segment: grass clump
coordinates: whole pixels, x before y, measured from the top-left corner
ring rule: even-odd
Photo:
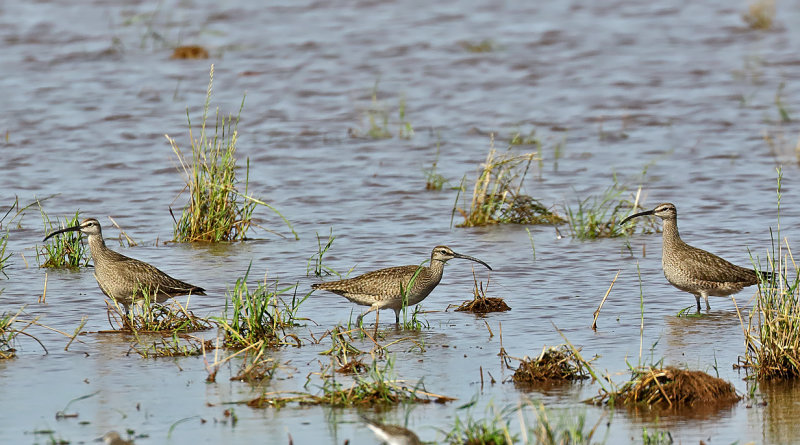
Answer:
[[[249,171],[249,158],[245,169],[244,190],[240,191],[238,186],[240,182],[237,177],[236,152],[238,137],[238,123],[244,103],[243,99],[238,115],[225,117],[217,111],[213,137],[207,133],[206,128],[213,81],[214,68],[212,64],[206,99],[203,111],[199,138],[195,139],[187,108],[187,119],[189,119],[189,137],[192,151],[191,158],[187,157],[169,135],[165,135],[178,159],[185,175],[186,187],[189,192],[189,201],[184,208],[180,217],[175,223],[174,234],[176,242],[189,242],[202,241],[215,242],[245,240],[247,231],[253,226],[253,214],[257,205],[263,205],[278,214],[292,231],[296,239],[298,237],[291,225],[276,209],[264,202],[248,195]]]
[[[334,362],[335,372],[344,374],[361,373],[368,370],[368,366],[358,357],[365,353],[353,345],[354,338],[352,332],[357,332],[361,333],[362,328],[348,329],[338,325],[329,332],[332,344],[331,348],[319,354],[331,356]]]
[[[348,386],[335,380],[332,374],[325,376],[319,394],[299,393],[286,396],[275,393],[267,393],[246,403],[249,407],[259,408],[271,406],[276,407],[281,407],[291,403],[298,403],[302,405],[321,405],[335,407],[358,408],[370,408],[380,406],[391,406],[399,404],[418,403],[445,403],[454,399],[444,396],[434,394],[427,392],[421,382],[411,387],[404,381],[393,378],[394,360],[390,357],[382,368],[375,360],[365,375],[354,374],[352,384]]]
[[[160,304],[153,301],[150,295],[146,290],[141,290],[143,298],[139,300],[129,309],[122,308],[117,301],[106,301],[108,308],[109,320],[112,326],[117,326],[118,332],[147,333],[170,332],[175,333],[200,331],[212,328],[212,323],[208,320],[197,316],[192,312],[188,310],[188,301],[186,306],[181,305],[178,301],[173,300],[168,304]]]
[[[543,347],[542,351],[536,359],[526,358],[521,360],[520,366],[516,370],[511,379],[517,384],[557,383],[587,379],[589,376],[583,361],[575,355],[572,349],[566,345],[554,347]]]
[[[493,415],[483,419],[475,419],[468,411],[465,420],[456,415],[453,427],[446,435],[444,441],[449,444],[480,445],[503,445],[517,443],[517,436],[511,434],[509,417],[515,412],[515,408],[507,408],[497,412],[491,404],[489,408]],[[458,408],[460,410],[467,410],[477,404],[477,399],[473,398],[470,402]]]
[[[203,354],[205,350],[213,349],[213,344],[211,340],[204,340],[193,336],[183,335],[173,332],[172,337],[163,337],[143,347],[132,346],[132,349],[144,358],[171,357],[181,357],[198,356]],[[140,345],[144,342],[139,341]],[[137,341],[139,339],[137,334]]]
[[[297,317],[297,312],[301,304],[309,297],[311,292],[298,299],[296,292],[292,297],[291,302],[287,303],[280,296],[298,286],[294,285],[278,290],[276,282],[272,287],[265,280],[259,284],[255,290],[250,292],[247,285],[250,267],[244,275],[237,280],[233,290],[226,292],[226,303],[223,315],[215,320],[223,331],[225,347],[240,349],[249,347],[261,343],[276,346],[291,344],[300,345],[300,340],[296,335],[283,332],[287,328],[297,326],[297,321],[304,320]]]
[[[479,42],[475,43],[463,41],[459,43],[461,47],[468,52],[473,53],[485,53],[494,51],[497,49],[497,45],[493,41],[489,39],[484,39]]]
[[[11,312],[6,312],[0,315],[0,360],[10,359],[16,357],[16,348],[13,346],[18,336],[21,335],[28,336],[40,344],[47,354],[47,350],[41,342],[35,337],[28,333],[24,332],[27,327],[36,322],[37,318],[32,321],[24,322],[18,319],[24,309],[24,307],[15,313]],[[18,327],[22,322],[25,326]]]
[[[473,189],[472,197],[468,211],[455,207],[453,212],[457,210],[465,219],[458,227],[470,227],[506,223],[529,224],[558,224],[564,221],[561,217],[546,208],[538,201],[527,195],[521,193],[522,184],[532,161],[537,158],[535,152],[518,155],[508,151],[500,154],[494,149],[492,140],[492,146],[480,170]]]
[[[775,0],[753,0],[748,6],[748,10],[741,15],[743,19],[751,29],[762,30],[766,30],[771,28],[776,14]]]
[[[569,413],[555,417],[552,411],[547,410],[543,403],[529,403],[535,410],[537,419],[535,425],[527,430],[529,438],[527,443],[532,443],[544,445],[587,445],[604,442],[595,440],[598,428],[604,420],[602,416],[590,430],[586,422],[585,412],[576,415]]]
[[[772,260],[769,267],[773,275],[787,277],[790,271],[794,271],[795,278],[791,282],[786,279],[760,285],[759,290],[752,309],[749,313],[749,320],[744,331],[746,351],[742,367],[749,369],[757,379],[795,379],[800,377],[800,270],[792,255],[788,239],[784,239],[786,254],[781,244],[776,255],[773,246]],[[778,223],[777,235],[780,239],[780,215],[782,192],[782,171],[779,167],[777,183]]]
[[[611,238],[632,235],[641,223],[641,233],[655,233],[659,231],[659,225],[654,217],[634,219],[635,223],[621,226],[617,223],[634,212],[645,210],[639,203],[640,187],[634,199],[623,198],[626,188],[618,182],[614,176],[614,183],[604,191],[601,196],[593,196],[578,201],[577,209],[567,205],[567,214],[571,235],[577,239],[584,240],[602,238]]]
[[[378,88],[379,80],[376,80],[371,93],[371,104],[365,113],[367,121],[367,130],[348,129],[348,134],[352,137],[356,138],[365,137],[371,139],[389,139],[395,136],[389,125],[389,118],[390,114],[385,105],[378,100]],[[401,139],[409,139],[414,136],[414,131],[412,125],[406,118],[406,104],[405,97],[401,96],[398,106],[397,137]]]
[[[457,311],[470,312],[478,314],[484,314],[494,312],[502,312],[512,310],[503,299],[498,297],[487,297],[485,293],[488,289],[489,281],[487,278],[486,286],[482,283],[478,283],[474,270],[473,271],[474,284],[473,291],[473,299],[465,301],[454,310]]]
[[[318,252],[312,255],[307,261],[307,275],[308,277],[312,270],[315,276],[320,277],[323,275],[335,275],[341,278],[341,275],[333,269],[323,264],[323,257],[331,247],[336,237],[332,233],[332,228],[330,231],[327,241],[323,247],[322,241],[318,233],[316,234],[318,243]]]
[[[677,409],[693,407],[703,405],[713,405],[719,407],[728,406],[738,402],[741,398],[736,392],[734,386],[730,383],[701,371],[691,371],[673,367],[661,368],[648,367],[633,369],[631,379],[616,390],[606,391],[597,396],[593,400],[595,404],[603,404],[614,405],[618,403],[628,406],[644,405],[650,407]]]
[[[437,165],[439,160],[440,150],[440,146],[437,141],[435,157],[430,168],[423,169],[423,174],[425,175],[426,183],[426,190],[442,190],[444,186],[448,182],[446,178],[437,172]]]
[[[54,237],[50,242],[45,244],[41,249],[37,249],[37,262],[44,268],[73,268],[88,267],[89,259],[88,247],[81,243],[81,234],[77,231],[65,232],[62,236]],[[58,218],[55,223],[52,223],[47,215],[41,211],[46,233],[62,228],[76,226],[80,223],[80,216],[78,211],[71,219],[64,218],[64,225],[58,224]]]

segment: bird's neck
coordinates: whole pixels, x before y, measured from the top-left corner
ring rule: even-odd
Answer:
[[[440,279],[442,278],[445,262],[438,260],[433,260],[432,258],[429,268],[433,276],[437,277]]]
[[[92,258],[96,266],[97,261],[97,257],[103,254],[107,249],[102,235],[90,235],[88,238],[88,242]]]
[[[676,218],[669,219],[665,219],[663,222],[663,243],[665,247],[669,245],[679,244],[682,243],[679,233]]]

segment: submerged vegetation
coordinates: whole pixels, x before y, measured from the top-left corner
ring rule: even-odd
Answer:
[[[16,350],[13,346],[18,336],[23,335],[29,337],[35,341],[47,352],[47,350],[41,342],[34,336],[25,332],[28,327],[36,322],[36,319],[26,322],[19,319],[20,315],[23,313],[24,307],[15,312],[7,312],[0,314],[0,360],[10,359],[16,357]],[[24,326],[19,327],[20,323]]]
[[[187,119],[189,119],[189,136],[192,152],[190,157],[184,154],[172,137],[165,135],[178,159],[184,174],[189,196],[189,201],[184,208],[179,219],[175,221],[174,234],[176,242],[208,241],[213,242],[245,240],[248,231],[253,225],[253,214],[258,204],[267,207],[280,216],[297,238],[298,236],[287,219],[271,205],[248,195],[249,171],[249,158],[245,168],[244,191],[239,189],[240,180],[237,176],[236,155],[239,117],[244,106],[244,97],[239,110],[239,115],[226,117],[217,110],[213,136],[207,133],[207,121],[213,81],[214,68],[212,64],[210,72],[210,79],[203,111],[199,137],[195,138],[187,108]]]
[[[5,232],[4,234],[0,235],[0,271],[5,277],[6,275],[4,270],[7,266],[7,260],[10,258],[11,254],[6,254],[9,233]]]
[[[38,264],[44,268],[78,268],[88,266],[89,260],[88,247],[81,242],[81,235],[79,231],[65,232],[62,236],[55,237],[49,242],[36,251]],[[57,219],[53,224],[45,212],[41,211],[46,233],[62,228],[76,226],[80,223],[80,216],[78,211],[71,219],[64,218],[64,225],[60,226]]]
[[[301,304],[310,296],[310,292],[302,298],[298,298],[296,292],[288,303],[280,297],[298,286],[292,285],[279,290],[276,283],[270,284],[265,280],[259,283],[256,289],[252,292],[248,290],[247,280],[250,270],[249,266],[244,276],[237,279],[234,289],[226,292],[226,301],[223,315],[215,320],[223,332],[224,338],[223,346],[231,348],[246,348],[258,344],[266,344],[272,346],[278,346],[290,344],[300,345],[301,341],[295,334],[283,332],[287,328],[297,326],[297,322],[304,319],[298,318],[297,313]]]
[[[533,160],[537,159],[535,153],[517,154],[510,151],[499,153],[493,147],[494,143],[492,138],[492,147],[488,153],[485,161],[482,165],[474,185],[469,210],[454,207],[464,218],[464,222],[456,226],[461,227],[469,227],[505,223],[528,224],[558,224],[564,222],[563,218],[548,209],[537,200],[521,192],[523,182]]]

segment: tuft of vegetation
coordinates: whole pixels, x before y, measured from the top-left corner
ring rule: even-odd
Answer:
[[[217,110],[213,137],[207,133],[207,121],[213,81],[214,66],[212,64],[206,99],[203,112],[199,138],[194,137],[192,124],[187,107],[187,118],[189,122],[189,136],[192,152],[190,159],[183,153],[173,138],[165,135],[178,159],[185,175],[186,187],[189,192],[189,201],[184,208],[180,217],[175,223],[174,234],[176,242],[191,242],[200,241],[215,242],[245,240],[246,234],[253,225],[253,214],[257,205],[265,206],[282,218],[297,240],[298,236],[287,219],[272,206],[248,195],[249,171],[249,158],[245,169],[244,190],[240,191],[238,186],[240,182],[237,177],[236,152],[238,137],[238,123],[244,104],[243,98],[238,115],[225,117]]]
[[[180,335],[174,331],[171,337],[162,337],[143,347],[139,347],[145,343],[141,340],[138,335],[136,336],[138,344],[131,346],[134,351],[144,358],[171,357],[181,357],[198,356],[203,354],[205,350],[209,350],[214,348],[213,344],[211,340],[206,340],[187,335]]]
[[[467,51],[473,53],[485,53],[494,51],[497,49],[497,45],[493,41],[489,39],[484,39],[479,42],[475,43],[468,42],[464,41],[460,42],[460,46]]]
[[[331,375],[323,375],[323,382],[319,394],[299,393],[286,396],[275,393],[267,393],[246,403],[248,406],[256,408],[269,407],[283,407],[290,403],[298,403],[302,405],[322,405],[336,407],[355,407],[368,408],[401,404],[418,403],[445,403],[455,399],[427,392],[421,382],[411,387],[404,381],[393,378],[394,360],[390,357],[382,368],[375,360],[365,375],[354,374],[352,384],[348,386],[338,381]]]
[[[747,11],[742,14],[742,18],[751,29],[760,30],[767,30],[771,28],[776,14],[775,0],[754,0],[749,5]]]
[[[473,299],[465,301],[454,310],[459,311],[470,312],[478,314],[484,314],[494,312],[502,312],[512,310],[503,299],[498,297],[487,297],[486,294],[489,284],[488,278],[485,287],[483,282],[479,283],[473,269],[474,288],[473,286]]]
[[[149,293],[143,289],[140,294],[144,297],[127,310],[114,300],[106,301],[108,308],[109,320],[120,332],[145,333],[170,332],[175,333],[200,331],[212,328],[212,323],[208,320],[197,316],[185,306],[181,305],[179,301],[173,300],[168,304],[160,304],[153,301]]]
[[[701,371],[695,371],[685,370],[673,367],[661,368],[646,367],[632,369],[632,377],[618,389],[609,391],[604,391],[593,399],[594,404],[622,405],[631,406],[642,405],[667,409],[691,408],[697,405],[729,406],[739,401],[741,397],[737,394],[733,385],[726,381]]]
[[[279,366],[279,362],[267,355],[270,345],[263,341],[258,347],[247,351],[238,373],[230,378],[233,381],[242,381],[250,383],[259,383],[271,380],[275,374]]]
[[[0,360],[10,359],[16,357],[16,350],[13,345],[20,334],[31,338],[37,342],[44,350],[47,354],[47,350],[41,342],[35,337],[25,332],[25,329],[36,322],[38,318],[31,321],[24,322],[18,318],[23,313],[24,307],[15,313],[7,312],[0,314]],[[25,324],[21,327],[19,327],[20,324]]]
[[[671,433],[668,431],[648,431],[646,425],[643,429],[642,435],[643,445],[670,445],[674,443]]]
[[[0,235],[0,273],[7,277],[7,276],[4,270],[8,266],[6,261],[10,258],[11,254],[6,254],[7,245],[9,234],[10,233],[6,232],[2,235]]]
[[[568,345],[562,345],[548,348],[544,347],[538,357],[534,359],[528,358],[522,359],[512,378],[515,383],[520,384],[555,383],[587,379],[589,375],[584,363],[573,351]]]
[[[536,411],[537,419],[536,424],[532,429],[528,429],[528,433],[531,438],[528,443],[534,443],[544,445],[588,445],[596,443],[603,443],[603,441],[597,442],[595,436],[599,427],[604,420],[602,416],[590,430],[586,422],[585,413],[574,414],[570,413],[564,414],[553,420],[553,412],[546,409],[543,403],[530,403]]]
[[[517,410],[513,406],[497,412],[491,404],[488,409],[492,412],[493,416],[482,419],[474,419],[469,410],[464,421],[456,415],[453,427],[446,435],[445,442],[451,444],[480,445],[503,445],[517,443],[517,436],[510,433],[510,417]],[[474,406],[478,402],[476,398],[457,409],[461,410],[467,410]]]
[[[770,379],[794,379],[800,376],[800,269],[794,259],[787,239],[784,239],[786,254],[781,246],[777,253],[773,250],[769,267],[774,277],[774,281],[761,284],[752,309],[749,313],[749,320],[744,331],[746,350],[744,359],[739,359],[744,364],[738,365],[753,372],[755,377],[761,380]],[[777,236],[780,240],[780,215],[782,192],[782,170],[778,168],[777,188],[778,222]],[[790,271],[794,272],[794,281],[778,280],[779,276],[788,277]]]
[[[570,230],[573,237],[582,240],[602,238],[611,238],[632,235],[641,223],[641,233],[657,233],[660,229],[658,222],[655,217],[639,218],[632,219],[632,223],[621,226],[617,223],[635,212],[645,210],[639,202],[640,188],[635,197],[631,199],[622,197],[626,191],[626,187],[618,182],[615,175],[613,184],[607,188],[601,196],[593,196],[578,201],[577,210],[567,205],[567,214]]]
[[[378,89],[379,79],[376,80],[371,93],[371,104],[365,113],[367,121],[367,127],[366,131],[349,128],[347,133],[352,137],[356,138],[365,137],[371,139],[389,139],[394,137],[394,132],[390,129],[389,122],[389,118],[390,114],[384,103],[378,100]],[[409,139],[414,136],[414,131],[410,122],[406,120],[406,104],[405,97],[401,95],[398,106],[397,137],[401,139]]]
[[[331,356],[337,373],[348,374],[366,372],[368,368],[359,357],[365,353],[353,345],[354,340],[353,335],[353,331],[363,334],[361,328],[349,329],[336,325],[329,333],[332,343],[331,348],[319,354]]]
[[[468,212],[454,205],[453,212],[458,211],[465,219],[458,227],[470,227],[505,223],[528,224],[558,224],[564,222],[563,218],[548,209],[532,197],[521,193],[522,184],[532,161],[537,158],[535,153],[515,154],[510,151],[500,154],[493,148],[494,142],[492,137],[491,148],[480,170],[473,189],[472,198]]]
[[[422,169],[426,179],[426,190],[442,190],[445,184],[448,182],[446,178],[437,172],[437,165],[439,160],[440,150],[439,142],[437,142],[434,160],[430,168]]]
[[[77,231],[72,231],[56,237],[36,251],[37,255],[37,262],[44,268],[74,268],[87,267],[89,262],[89,257],[88,247],[81,243],[81,233]],[[75,226],[80,223],[80,215],[77,210],[75,214],[71,219],[64,218],[63,225],[58,223],[58,219],[53,224],[43,209],[41,213],[43,220],[46,234],[54,230]]]
[[[246,283],[250,272],[249,266],[245,275],[237,280],[233,290],[226,292],[226,303],[223,315],[215,320],[223,331],[225,347],[240,349],[250,347],[257,344],[266,344],[272,346],[278,346],[292,344],[299,346],[302,341],[294,334],[285,332],[286,328],[298,326],[297,321],[304,320],[296,315],[300,305],[310,296],[310,292],[301,298],[297,297],[296,290],[297,284],[278,290],[276,282],[272,286],[265,280],[260,283],[254,291],[250,292]],[[281,296],[294,288],[295,292],[290,302],[285,302]]]
[[[318,244],[318,252],[312,255],[307,261],[307,277],[311,273],[312,269],[315,276],[319,277],[323,275],[335,275],[341,278],[341,274],[340,274],[331,268],[323,264],[323,256],[331,246],[336,237],[332,233],[332,229],[331,227],[327,241],[324,246],[318,233],[316,233]]]

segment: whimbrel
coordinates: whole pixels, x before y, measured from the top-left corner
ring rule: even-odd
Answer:
[[[332,282],[318,283],[313,284],[311,288],[326,290],[343,296],[352,302],[361,305],[370,306],[369,310],[358,316],[356,324],[360,325],[363,316],[372,311],[388,308],[394,310],[396,317],[396,323],[399,323],[399,316],[403,302],[403,293],[405,292],[408,307],[418,304],[428,296],[441,280],[445,262],[454,258],[465,259],[479,263],[492,270],[490,266],[477,258],[457,253],[445,246],[437,246],[432,251],[429,266],[412,265],[393,267],[377,270],[352,278]]]
[[[88,242],[94,264],[94,276],[104,294],[123,305],[127,313],[130,305],[144,298],[145,294],[159,303],[163,302],[172,297],[186,294],[205,295],[204,289],[173,278],[149,264],[123,255],[107,248],[102,235],[100,223],[95,218],[89,218],[82,221],[79,225],[54,231],[45,237],[44,241],[57,234],[70,231],[77,231],[88,236]]]
[[[745,287],[760,283],[760,278],[755,270],[735,265],[707,251],[688,245],[680,238],[677,225],[677,210],[673,203],[663,203],[651,210],[630,215],[619,223],[623,224],[632,218],[648,215],[655,215],[663,220],[662,268],[665,276],[671,284],[681,290],[694,294],[696,298],[697,309],[700,313],[700,297],[705,300],[707,310],[711,309],[708,300],[709,295],[716,296],[726,296],[739,292]],[[769,272],[760,272],[766,280],[770,280],[773,274]]]
[[[389,445],[422,445],[422,442],[416,434],[411,430],[398,425],[384,424],[368,418],[362,415],[361,417],[367,425],[382,442]]]

